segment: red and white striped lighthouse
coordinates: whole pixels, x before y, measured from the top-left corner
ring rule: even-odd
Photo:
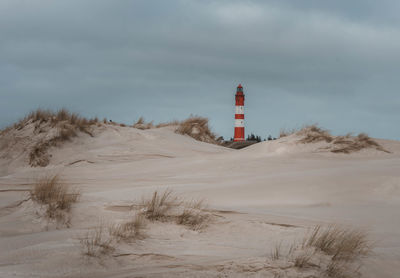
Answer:
[[[244,117],[244,101],[245,97],[243,92],[243,88],[240,83],[237,88],[237,91],[235,97],[236,102],[235,109],[235,126],[234,137],[234,141],[244,141],[245,139]]]

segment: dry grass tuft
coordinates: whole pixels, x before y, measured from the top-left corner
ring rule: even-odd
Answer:
[[[57,140],[62,142],[64,141],[68,141],[72,138],[77,136],[76,130],[72,127],[67,125],[64,125],[61,129],[60,127],[59,133],[57,137]]]
[[[270,255],[271,260],[277,260],[281,259],[282,255],[282,248],[281,244],[276,244],[274,248]]]
[[[67,110],[63,108],[55,112],[48,110],[38,109],[30,113],[17,123],[16,126],[19,127],[23,126],[30,121],[33,122],[37,122],[38,126],[43,123],[48,123],[53,127],[60,123],[66,123],[72,126],[77,130],[79,130],[83,132],[87,132],[87,128],[91,125],[95,124],[99,122],[98,118],[87,119],[78,115],[77,113],[72,113]]]
[[[181,123],[177,120],[175,120],[168,122],[160,123],[156,125],[156,128],[160,128],[170,126],[177,126]]]
[[[367,256],[371,251],[371,244],[368,242],[366,233],[360,230],[341,227],[336,225],[332,225],[325,228],[320,226],[316,226],[313,231],[305,236],[302,243],[295,241],[292,245],[288,246],[289,251],[282,257],[281,245],[276,245],[270,256],[272,260],[277,260],[282,258],[292,263],[294,267],[301,269],[309,268],[318,273],[315,277],[350,278],[360,277],[359,269],[362,257]]]
[[[327,277],[336,278],[350,278],[359,277],[360,275],[357,269],[355,270],[350,266],[347,263],[339,261],[331,261],[328,265],[325,271],[325,273]]]
[[[153,122],[154,121],[146,123],[143,117],[140,117],[137,122],[133,125],[134,128],[141,129],[141,130],[152,129],[154,127]]]
[[[315,253],[314,254],[313,250],[307,249],[305,250],[303,250],[299,253],[298,253],[294,259],[295,268],[296,267],[301,268],[305,268],[310,266],[314,266],[315,265],[311,263],[311,261]]]
[[[207,204],[206,204],[204,199],[194,199],[188,202],[185,202],[185,207],[190,209],[199,210],[203,210],[203,211],[207,209]]]
[[[75,189],[71,189],[65,184],[61,182],[58,175],[55,175],[51,177],[46,177],[41,179],[35,184],[34,188],[30,191],[30,195],[32,200],[42,205],[46,205],[47,209],[46,213],[49,218],[63,218],[63,212],[69,212],[71,208],[72,204],[77,202],[80,195],[79,191]]]
[[[43,142],[37,144],[33,147],[29,153],[29,164],[34,167],[44,167],[48,165],[50,161],[50,156],[47,152],[47,149],[52,145],[47,142]]]
[[[85,237],[80,240],[81,246],[83,250],[83,254],[88,256],[95,257],[99,257],[103,255],[107,255],[115,250],[115,244],[121,240],[126,241],[130,241],[145,238],[144,230],[146,226],[145,218],[141,214],[136,214],[134,218],[130,221],[125,223],[112,225],[107,228],[102,222],[96,227],[86,233]],[[108,229],[108,233],[106,232]]]
[[[335,146],[331,151],[331,152],[336,153],[343,153],[347,154],[369,148],[374,148],[380,151],[386,152],[389,153],[389,151],[385,150],[381,145],[364,133],[360,133],[359,135],[355,137],[351,137],[350,135],[343,136],[339,136],[332,142]]]
[[[138,125],[143,125],[145,122],[144,118],[142,117],[140,117],[136,123]]]
[[[170,217],[169,212],[174,208],[178,207],[181,203],[175,195],[174,197],[173,190],[167,189],[162,194],[155,190],[151,198],[147,200],[145,199],[142,200],[141,207],[143,207],[143,214],[147,219],[152,220],[163,220]]]
[[[129,240],[142,239],[145,237],[144,230],[146,226],[145,218],[142,215],[138,214],[133,218],[133,220],[126,223],[112,225],[109,229],[109,234],[117,239],[117,241],[124,240]]]
[[[329,143],[333,141],[333,137],[328,131],[321,128],[316,125],[312,125],[302,128],[299,132],[295,133],[304,137],[299,141],[302,143],[313,143],[317,142],[324,141]]]
[[[202,230],[207,226],[211,219],[211,215],[206,213],[205,212],[205,205],[203,200],[193,200],[189,202],[184,202],[174,194],[172,190],[168,189],[161,193],[157,191],[153,193],[151,198],[142,200],[140,207],[142,207],[141,213],[148,219],[152,221],[159,220],[163,221],[174,220],[177,224],[185,226],[193,230]]]
[[[99,225],[99,226],[92,230],[88,231],[85,237],[80,240],[81,246],[83,250],[83,254],[89,256],[94,257],[98,257],[102,255],[106,255],[110,253],[115,249],[113,246],[113,239],[106,236],[105,228],[103,225]]]
[[[100,122],[97,118],[89,119],[82,117],[75,113],[72,113],[64,109],[54,112],[50,110],[45,110],[39,109],[30,113],[23,119],[14,125],[14,129],[18,130],[23,128],[30,123],[34,123],[34,134],[39,134],[49,132],[52,128],[56,128],[58,130],[51,136],[46,136],[32,147],[29,153],[29,164],[34,167],[38,166],[43,167],[49,165],[50,157],[47,150],[51,147],[56,146],[63,142],[68,141],[77,136],[78,131],[83,132],[93,137],[90,127]]]
[[[216,144],[217,143],[216,136],[210,129],[208,123],[208,119],[203,117],[193,116],[192,116],[187,119],[186,120],[181,122],[176,130],[176,134],[177,133],[185,135],[188,135],[196,140],[204,142]]]
[[[297,130],[295,129],[290,129],[292,130],[286,129],[281,129],[280,131],[279,138],[287,137],[288,136],[293,134],[297,132]]]
[[[176,217],[176,223],[180,225],[184,225],[195,231],[204,229],[208,224],[210,219],[209,215],[204,213],[202,210],[190,209],[184,209],[184,211]]]
[[[377,150],[389,153],[389,151],[385,150],[381,145],[364,133],[361,133],[357,136],[352,136],[348,134],[344,136],[333,136],[326,130],[319,127],[315,125],[311,125],[303,128],[295,133],[303,138],[298,141],[304,143],[314,143],[324,141],[332,144],[328,147],[324,149],[328,149],[334,153],[343,153],[347,154],[360,151],[360,150],[370,148],[374,148]]]
[[[334,225],[324,228],[320,226],[316,226],[310,237],[304,240],[304,245],[308,247],[313,247],[329,255],[331,255],[333,260],[341,260],[352,261],[362,256],[365,256],[369,254],[371,250],[371,246],[367,239],[366,233],[360,230],[345,228]]]
[[[172,120],[174,121],[160,123],[156,125],[153,124],[153,121],[147,123],[143,117],[140,117],[136,123],[134,123],[133,127],[136,128],[144,130],[149,129],[156,128],[160,128],[170,126],[176,126],[180,125],[181,122],[177,120]]]
[[[181,121],[176,120],[155,125],[151,122],[147,123],[143,117],[140,117],[136,123],[132,127],[144,130],[146,129],[159,128],[163,127],[172,126],[176,127],[175,132],[184,135],[188,135],[196,140],[209,143],[218,144],[217,136],[210,130],[208,123],[208,119],[203,117],[195,116],[190,116],[188,119]]]

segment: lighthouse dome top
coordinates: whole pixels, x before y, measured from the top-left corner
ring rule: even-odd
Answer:
[[[237,88],[237,93],[242,94],[243,94],[243,88],[241,84],[239,84]]]

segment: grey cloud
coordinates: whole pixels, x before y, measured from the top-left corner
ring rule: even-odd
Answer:
[[[374,136],[400,139],[400,131],[390,127],[400,120],[398,91],[400,86],[398,81],[400,56],[400,24],[396,15],[400,5],[395,1],[199,1],[48,1],[21,1],[9,0],[0,2],[0,73],[1,115],[0,126],[5,126],[37,106],[55,108],[64,106],[88,116],[106,116],[118,120],[130,122],[141,115],[159,121],[185,117],[192,113],[209,116],[216,131],[229,138],[232,132],[233,94],[238,82],[244,83],[247,96],[246,106],[247,131],[259,133],[264,136],[277,133],[281,127],[294,127],[306,122],[318,122],[336,132],[365,131]]]

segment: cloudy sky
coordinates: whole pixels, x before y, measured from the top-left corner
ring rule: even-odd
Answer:
[[[99,116],[130,124],[140,116],[156,122],[185,118],[191,114],[209,117],[213,130],[227,138],[233,135],[235,89],[239,82],[243,84],[246,96],[246,133],[254,132],[264,137],[270,134],[277,136],[281,128],[292,128],[311,123],[318,123],[336,134],[366,132],[372,136],[381,138],[400,139],[400,1],[374,0],[296,1],[280,0],[262,1],[162,0],[156,1],[98,0],[0,0],[0,127],[5,127],[37,107],[56,109],[64,107],[88,117]]]

